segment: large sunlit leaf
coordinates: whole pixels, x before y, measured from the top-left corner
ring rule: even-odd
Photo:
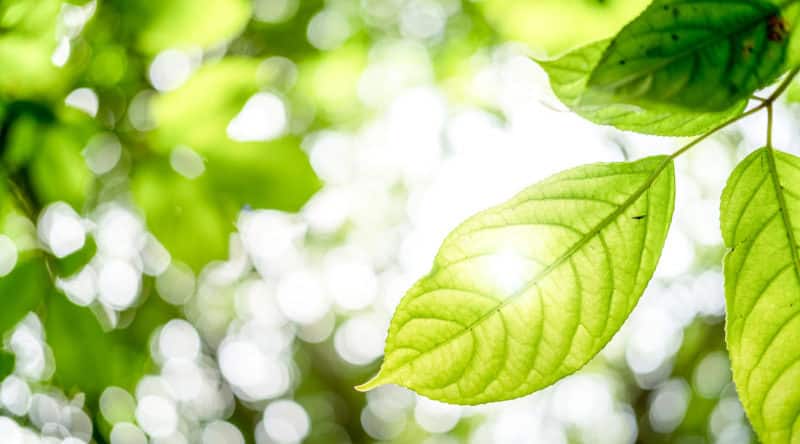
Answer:
[[[766,0],[656,0],[636,19],[624,28],[612,41],[591,76],[588,85],[593,94],[590,101],[600,104],[619,102],[636,105],[644,103],[665,103],[695,109],[720,111],[751,95],[754,91],[770,84],[784,69],[789,38],[779,25],[781,20],[779,7]]]
[[[737,391],[752,424],[764,444],[795,443],[800,436],[800,390],[796,389],[800,376],[800,260],[798,250],[800,229],[800,158],[765,147],[751,154],[732,173],[722,197],[721,226],[725,244],[730,250],[725,259],[725,278],[727,313],[727,339]]]
[[[674,174],[672,160],[658,155],[631,163],[595,164],[572,169],[532,186],[506,203],[477,214],[455,229],[445,240],[436,257],[432,271],[409,290],[397,308],[388,333],[384,362],[377,377],[358,388],[364,390],[388,383],[403,385],[433,399],[460,404],[476,404],[519,397],[547,386],[581,368],[611,339],[631,312],[648,283],[659,258],[672,215],[674,195]]]
[[[586,91],[590,74],[601,58],[611,40],[604,40],[586,46],[571,52],[560,58],[552,61],[540,62],[550,78],[551,85],[558,98],[574,112],[595,123],[614,126],[619,129],[648,134],[668,136],[688,136],[701,134],[741,113],[748,101],[742,100],[725,110],[718,112],[705,112],[659,104],[645,104],[638,106],[623,104],[594,105],[583,103],[582,97]]]

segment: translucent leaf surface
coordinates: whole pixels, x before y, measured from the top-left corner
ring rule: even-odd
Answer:
[[[635,105],[643,103],[668,103],[690,108],[708,110],[723,110],[771,83],[784,69],[789,38],[780,27],[780,8],[767,0],[656,0],[636,19],[624,28],[613,40],[589,80],[589,88],[593,91],[592,103],[606,103],[618,101]]]
[[[765,148],[752,153],[734,171],[722,196],[721,227],[726,246],[731,249],[725,259],[727,318],[726,334],[737,391],[753,426],[764,444],[797,442],[800,437],[800,391],[796,388],[800,376],[800,263],[798,259],[798,244],[800,213],[800,158]]]
[[[519,397],[545,387],[583,367],[610,340],[637,303],[656,266],[671,219],[674,195],[674,173],[671,159],[659,155],[631,163],[595,164],[572,169],[530,187],[509,201],[470,218],[450,234],[439,251],[430,274],[416,283],[402,299],[391,323],[385,349],[385,359],[378,377],[358,388],[364,390],[388,383],[404,385],[430,398],[458,404],[476,404]]]
[[[590,74],[601,58],[611,40],[603,40],[575,50],[556,60],[540,63],[548,74],[554,92],[560,100],[574,112],[595,123],[613,126],[620,129],[642,133],[667,136],[688,136],[701,134],[729,119],[741,113],[746,105],[746,100],[742,100],[725,110],[717,112],[706,112],[659,104],[649,104],[638,106],[622,104],[594,105],[583,103],[582,99],[587,87]]]

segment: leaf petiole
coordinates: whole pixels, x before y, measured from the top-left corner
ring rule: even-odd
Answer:
[[[772,105],[786,90],[791,84],[794,79],[800,72],[800,68],[796,68],[791,71],[772,94],[755,107],[737,116],[726,121],[702,135],[696,138],[670,155],[668,160],[673,160],[686,152],[701,142],[717,132],[735,123],[764,109],[768,110],[768,133],[767,144],[771,146],[772,110]]]

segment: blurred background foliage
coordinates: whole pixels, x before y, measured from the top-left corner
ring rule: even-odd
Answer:
[[[744,124],[707,142],[679,163],[680,206],[657,278],[623,331],[587,369],[547,390],[520,400],[473,408],[441,405],[392,386],[361,395],[351,388],[375,372],[389,318],[404,290],[427,269],[441,240],[461,219],[560,169],[586,162],[625,159],[669,150],[680,141],[632,135],[586,123],[558,106],[532,57],[546,58],[610,36],[646,6],[647,0],[69,0],[0,0],[0,334],[0,436],[5,443],[295,443],[397,442],[402,443],[750,443],[753,438],[733,388],[723,344],[720,264],[723,253],[716,222],[718,193],[734,161],[761,139],[760,122]],[[797,109],[786,104],[775,135],[783,150],[798,151]],[[798,101],[800,85],[789,96]]]

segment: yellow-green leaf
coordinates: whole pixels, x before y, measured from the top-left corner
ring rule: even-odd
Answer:
[[[389,383],[403,385],[433,399],[460,404],[476,404],[520,397],[547,386],[581,368],[607,344],[633,309],[654,272],[671,219],[674,199],[674,172],[671,158],[658,156],[630,163],[595,164],[572,169],[530,187],[506,203],[477,214],[455,229],[445,240],[435,260],[432,271],[411,288],[397,307],[386,342],[385,359],[378,376],[358,388],[363,390]]]
[[[747,100],[741,100],[729,108],[718,112],[707,112],[661,104],[643,104],[639,106],[615,103],[596,105],[584,103],[583,97],[587,90],[587,84],[590,75],[610,43],[609,39],[585,46],[571,52],[556,60],[539,62],[548,74],[552,88],[557,97],[575,113],[597,124],[610,125],[622,130],[632,131],[640,133],[667,136],[686,136],[699,135],[732,118],[741,113],[747,104]]]
[[[768,148],[763,148],[749,155],[732,173],[722,197],[721,226],[725,244],[730,250],[725,259],[725,278],[727,313],[726,336],[737,390],[749,419],[764,444],[794,443],[800,441],[800,391],[796,388],[800,377],[800,266],[797,241],[800,237],[800,168],[800,158]]]

